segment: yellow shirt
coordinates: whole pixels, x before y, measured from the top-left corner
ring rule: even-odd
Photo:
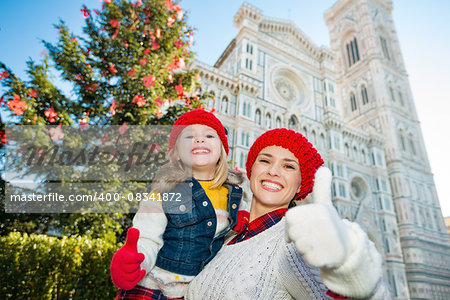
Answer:
[[[212,182],[212,180],[208,181],[198,181],[202,187],[205,191],[206,194],[210,200],[213,206],[216,210],[220,210],[227,211],[228,189],[224,186],[223,185],[219,187],[210,189],[210,186]]]

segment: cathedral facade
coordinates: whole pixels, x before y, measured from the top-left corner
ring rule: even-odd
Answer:
[[[233,18],[238,33],[213,66],[198,62],[203,90],[214,94],[214,100],[208,103],[227,128],[230,145],[230,161],[244,172],[248,150],[255,139],[266,130],[281,127],[291,128],[304,134],[317,147],[333,174],[332,192],[334,204],[341,216],[361,224],[384,258],[385,281],[389,284],[393,299],[446,299],[450,293],[450,245],[425,148],[415,106],[392,17],[392,0],[340,0],[325,12],[325,20],[330,32],[331,48],[317,46],[291,21],[267,17],[257,8],[244,3]]]

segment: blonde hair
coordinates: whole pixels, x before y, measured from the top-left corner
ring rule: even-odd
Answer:
[[[210,188],[216,188],[222,186],[227,179],[228,175],[227,154],[223,145],[221,145],[221,154],[215,168],[214,174]],[[181,170],[186,171],[183,164],[179,158],[178,148],[176,144],[169,153],[169,159],[172,164]]]

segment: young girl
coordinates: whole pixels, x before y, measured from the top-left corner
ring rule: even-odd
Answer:
[[[223,244],[225,235],[236,225],[239,206],[243,190],[238,186],[243,180],[241,175],[228,170],[227,166],[228,142],[223,125],[213,114],[203,110],[198,109],[184,114],[175,122],[169,138],[169,163],[161,168],[152,183],[152,194],[157,199],[173,199],[169,201],[147,201],[142,203],[133,220],[133,227],[128,232],[126,244],[116,252],[111,263],[111,271],[113,282],[120,288],[116,299],[136,299],[137,294],[142,299],[153,299],[180,298],[184,296],[188,284],[216,254]]]

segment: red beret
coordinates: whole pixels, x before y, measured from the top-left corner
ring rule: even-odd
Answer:
[[[222,143],[227,154],[229,153],[229,149],[227,137],[223,126],[219,119],[213,115],[213,114],[202,109],[196,109],[185,113],[178,118],[175,122],[170,134],[169,141],[169,151],[172,150],[176,143],[178,136],[185,127],[186,126],[195,124],[199,124],[208,126],[214,129],[217,133],[222,142]]]
[[[301,188],[296,197],[297,200],[303,199],[312,191],[313,187],[315,173],[318,168],[324,164],[323,160],[318,152],[308,140],[301,134],[292,130],[281,128],[269,130],[256,139],[249,151],[246,166],[247,176],[250,180],[252,167],[260,151],[269,146],[279,146],[288,150],[293,153],[298,160],[300,165],[301,179]]]

